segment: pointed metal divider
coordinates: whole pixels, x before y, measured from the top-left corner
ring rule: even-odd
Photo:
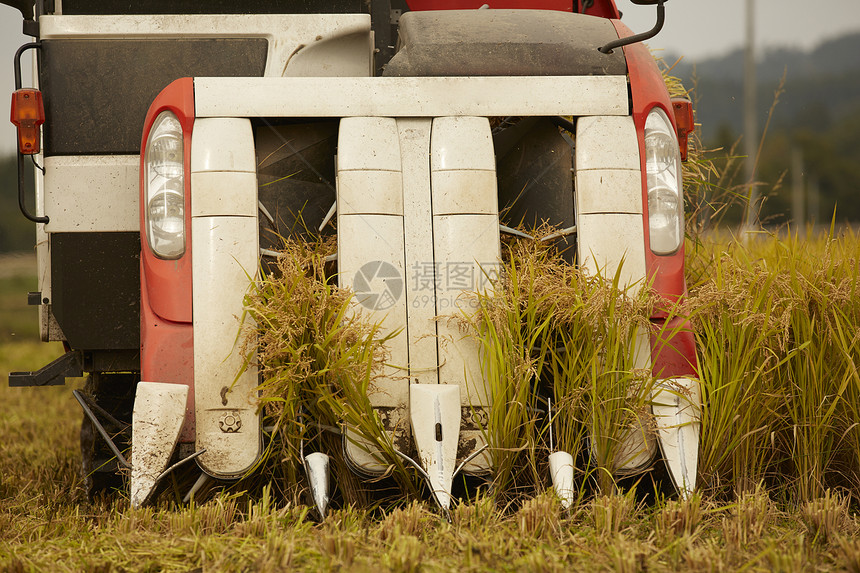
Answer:
[[[656,420],[658,441],[671,479],[682,498],[687,498],[694,490],[696,485],[700,426],[700,408],[701,402],[699,380],[692,378],[676,378],[662,381],[652,394],[652,412]]]
[[[573,502],[574,497],[573,484],[574,469],[573,464],[573,458],[571,454],[565,451],[554,451],[553,432],[552,400],[548,397],[547,402],[549,425],[549,434],[550,448],[549,463],[551,480],[555,491],[559,498],[564,509],[569,509]]]
[[[312,452],[306,456],[304,453],[304,437],[302,437],[299,446],[299,452],[310,488],[312,498],[316,509],[322,521],[326,518],[327,508],[330,501],[330,456],[321,452]],[[299,424],[304,425],[303,416],[299,415]],[[330,431],[334,428],[325,428]]]
[[[132,507],[140,507],[145,503],[153,491],[167,466],[176,445],[185,417],[188,386],[178,384],[138,382],[132,416],[131,503]]]
[[[410,389],[410,414],[413,436],[421,465],[427,473],[429,484],[440,507],[447,511],[451,504],[451,493],[456,462],[457,448],[459,437],[461,411],[460,388],[456,385],[426,384],[411,384]]]
[[[320,452],[314,452],[304,457],[303,461],[313,500],[321,519],[325,519],[330,498],[329,482],[329,469],[330,459],[328,455]]]

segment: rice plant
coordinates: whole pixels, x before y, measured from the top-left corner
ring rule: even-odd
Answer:
[[[715,490],[729,487],[739,494],[753,490],[765,476],[775,454],[771,439],[775,421],[781,420],[777,413],[785,399],[772,374],[778,360],[772,351],[776,337],[782,332],[781,325],[775,321],[774,281],[776,277],[766,272],[745,268],[729,256],[714,262],[712,279],[694,290],[688,302],[689,311],[694,317],[704,407],[702,415],[699,466],[700,479],[706,489]]]
[[[649,372],[636,368],[637,333],[650,329],[648,319],[651,300],[646,288],[635,298],[619,287],[620,272],[610,279],[587,275],[584,271],[568,264],[540,242],[515,240],[506,247],[504,276],[491,294],[479,295],[479,311],[473,319],[477,337],[482,346],[492,401],[488,433],[494,464],[494,492],[503,498],[541,490],[546,484],[545,457],[550,449],[566,451],[585,461],[585,467],[577,467],[580,497],[591,479],[595,479],[601,491],[612,492],[618,470],[634,452],[624,451],[631,427],[642,427],[647,434],[653,431],[648,403],[652,382]]]
[[[536,484],[542,483],[537,460],[538,445],[542,442],[543,425],[539,413],[538,386],[549,355],[551,315],[556,303],[552,292],[541,291],[538,281],[543,278],[540,271],[549,264],[548,255],[532,251],[533,257],[521,256],[515,245],[502,280],[490,295],[478,295],[478,309],[472,321],[482,350],[483,367],[492,402],[489,414],[487,432],[493,466],[494,491],[502,496],[519,488],[531,493]]]
[[[389,435],[384,429],[368,398],[368,387],[384,365],[386,335],[381,335],[379,325],[370,323],[354,310],[349,293],[329,283],[325,271],[325,256],[334,244],[286,241],[275,270],[267,275],[254,289],[246,302],[257,323],[256,337],[250,339],[256,346],[260,368],[260,403],[273,434],[264,457],[271,472],[295,495],[302,479],[300,447],[312,445],[332,455],[336,480],[347,503],[367,503],[363,490],[347,467],[342,451],[345,426],[382,453],[381,465],[388,467],[402,495],[416,494],[411,474],[396,454]]]
[[[839,239],[830,234],[805,242],[795,236],[763,238],[745,247],[734,242],[721,254],[712,255],[710,278],[692,288],[688,306],[695,320],[705,407],[703,414],[700,473],[707,488],[713,491],[733,490],[737,494],[754,490],[762,480],[784,497],[800,504],[821,497],[829,487],[857,488],[858,462],[858,326],[858,264],[856,235],[849,230]]]

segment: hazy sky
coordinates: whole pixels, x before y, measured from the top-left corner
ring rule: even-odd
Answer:
[[[744,35],[745,0],[666,0],[666,24],[661,34],[649,42],[652,47],[685,56],[688,60],[698,60],[709,56],[722,54],[743,44]],[[852,31],[860,31],[860,0],[756,0],[757,45],[760,49],[779,46],[813,47],[822,41]],[[0,87],[5,86],[8,95],[13,91],[12,61],[15,49],[29,39],[21,34],[21,20],[19,11],[7,6],[0,6]],[[629,0],[616,0],[619,7],[625,14],[623,20],[635,33],[651,29],[656,18],[654,7],[633,5]],[[0,154],[14,151],[14,128],[7,120],[9,107],[1,108],[7,110],[0,114]],[[6,95],[6,107],[11,96]]]
[[[648,43],[653,48],[662,48],[693,60],[724,53],[743,44],[745,37],[746,0],[666,0],[666,21],[663,31]],[[758,48],[789,46],[809,49],[827,39],[860,29],[860,0],[755,0],[756,44]],[[624,14],[623,21],[637,33],[651,28],[656,20],[655,7],[634,5],[628,0],[615,0]]]

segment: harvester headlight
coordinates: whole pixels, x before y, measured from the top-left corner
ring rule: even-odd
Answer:
[[[683,239],[683,205],[681,159],[675,132],[668,117],[662,109],[656,108],[649,113],[645,127],[645,143],[650,241],[650,248],[655,254],[662,255],[672,254],[678,250]]]
[[[166,259],[177,259],[185,253],[185,197],[183,132],[180,122],[172,112],[164,111],[155,119],[146,144],[144,165],[145,173],[144,183],[145,191],[145,211],[147,238],[151,249],[158,257]]]

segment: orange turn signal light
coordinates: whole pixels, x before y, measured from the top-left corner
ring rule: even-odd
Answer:
[[[687,161],[688,153],[688,137],[695,129],[694,117],[692,103],[688,98],[672,98],[671,102],[674,113],[681,157],[682,161]]]
[[[20,154],[33,155],[40,152],[40,126],[46,121],[41,91],[33,89],[19,89],[13,93],[11,107],[11,121],[18,129],[18,146]]]

